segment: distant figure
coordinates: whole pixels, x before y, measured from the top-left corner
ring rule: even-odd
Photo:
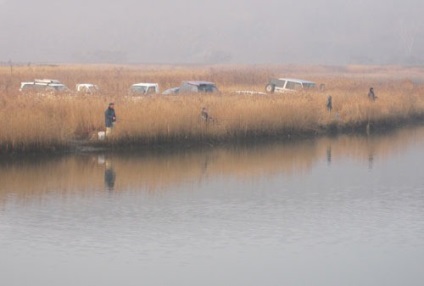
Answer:
[[[214,123],[215,123],[215,118],[210,115],[206,107],[202,107],[200,114],[200,118],[203,122],[207,123],[207,124],[211,122]]]
[[[327,101],[326,106],[328,111],[331,112],[332,110],[332,96],[329,95],[327,99]]]
[[[373,87],[371,87],[368,94],[368,98],[373,101],[375,101],[375,100],[377,97],[375,95]]]
[[[112,129],[116,120],[116,116],[114,108],[114,104],[115,103],[111,102],[108,107],[105,111],[105,119],[106,133],[106,137],[110,136],[112,132]]]
[[[206,107],[203,107],[201,111],[201,112],[200,116],[203,121],[208,122],[210,118],[207,110]]]

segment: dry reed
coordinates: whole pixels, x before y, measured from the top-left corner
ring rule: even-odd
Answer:
[[[4,123],[0,128],[0,152],[43,150],[66,147],[75,140],[94,140],[98,131],[104,130],[104,111],[109,101],[114,101],[118,119],[113,136],[101,144],[123,145],[128,144],[152,145],[162,143],[216,141],[318,133],[333,130],[362,128],[367,125],[395,124],[424,116],[424,89],[422,85],[408,79],[422,77],[422,70],[416,68],[406,69],[379,67],[347,67],[343,69],[319,67],[284,67],[262,66],[256,67],[236,66],[214,67],[190,66],[186,67],[160,66],[25,66],[12,68],[0,66],[0,121]],[[132,97],[127,94],[130,84],[138,82],[158,82],[163,90],[180,84],[184,80],[207,80],[216,82],[221,91],[220,95],[193,95]],[[66,94],[62,95],[21,94],[18,90],[21,81],[29,81],[35,78],[52,78],[59,79],[71,88],[80,82],[91,82],[101,86],[101,93],[97,95]],[[304,77],[326,85],[326,91],[301,92],[290,94],[252,95],[235,95],[234,90],[248,90],[263,91],[265,83],[271,76]],[[214,120],[207,123],[200,119],[200,109],[205,106]],[[368,101],[367,94],[369,86],[374,86],[378,99],[374,102]],[[333,111],[327,112],[325,105],[328,94],[333,97]],[[395,74],[403,74],[402,78],[393,79]]]

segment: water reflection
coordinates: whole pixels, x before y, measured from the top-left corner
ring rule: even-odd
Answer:
[[[369,169],[372,169],[374,160],[374,155],[371,151],[368,156],[368,163],[369,163],[368,165]]]
[[[107,157],[104,155],[99,155],[98,158],[98,162],[100,165],[104,165],[104,177],[105,189],[109,191],[113,191],[114,189],[116,177],[116,173],[113,166],[112,161],[112,159]]]
[[[188,182],[199,182],[210,177],[233,177],[241,179],[264,178],[280,174],[289,176],[308,173],[314,165],[322,161],[330,166],[335,162],[347,158],[360,161],[372,168],[375,162],[405,149],[406,146],[422,142],[424,138],[424,127],[416,127],[396,131],[389,134],[366,136],[344,136],[294,142],[272,143],[244,146],[218,147],[199,150],[163,151],[138,153],[134,152],[118,153],[64,155],[60,156],[48,157],[36,156],[10,160],[1,159],[0,164],[0,203],[11,193],[23,198],[43,194],[53,190],[64,193],[81,192],[87,190],[125,191],[130,190],[156,191]]]
[[[420,171],[420,163],[424,158],[423,148],[424,128],[414,128],[376,136],[344,136],[292,142],[209,148],[198,150],[85,154],[41,157],[35,156],[0,161],[0,257],[1,281],[6,285],[61,285],[66,286],[83,285],[244,285],[353,285],[374,286],[421,285],[424,235],[424,180]],[[26,275],[16,275],[17,271]]]
[[[332,157],[331,150],[331,145],[330,145],[328,146],[327,147],[327,162],[330,166],[331,160],[331,155]]]

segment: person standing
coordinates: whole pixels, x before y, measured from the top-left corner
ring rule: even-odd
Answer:
[[[368,98],[373,101],[375,101],[376,98],[373,87],[371,87],[368,94]]]
[[[113,102],[112,102],[110,103],[109,103],[108,107],[105,111],[105,119],[106,133],[106,137],[110,136],[112,132],[112,129],[116,120],[116,116]]]
[[[203,107],[201,111],[201,114],[200,115],[202,120],[206,122],[208,122],[209,118],[209,115],[207,110],[206,107]]]
[[[328,111],[331,112],[332,110],[332,97],[330,94],[327,98],[327,101],[326,106]]]

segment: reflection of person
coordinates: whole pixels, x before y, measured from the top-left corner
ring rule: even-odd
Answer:
[[[105,120],[106,132],[106,136],[108,136],[111,134],[112,130],[113,127],[116,120],[116,116],[114,108],[114,104],[115,103],[111,102],[108,107],[105,111]]]
[[[329,146],[327,146],[327,163],[330,164],[332,159],[332,152],[331,145]]]
[[[373,87],[371,87],[368,94],[368,98],[373,101],[376,99],[376,98]]]
[[[104,180],[106,189],[110,191],[114,190],[115,181],[116,177],[116,174],[114,170],[110,161],[106,161],[105,163]]]

